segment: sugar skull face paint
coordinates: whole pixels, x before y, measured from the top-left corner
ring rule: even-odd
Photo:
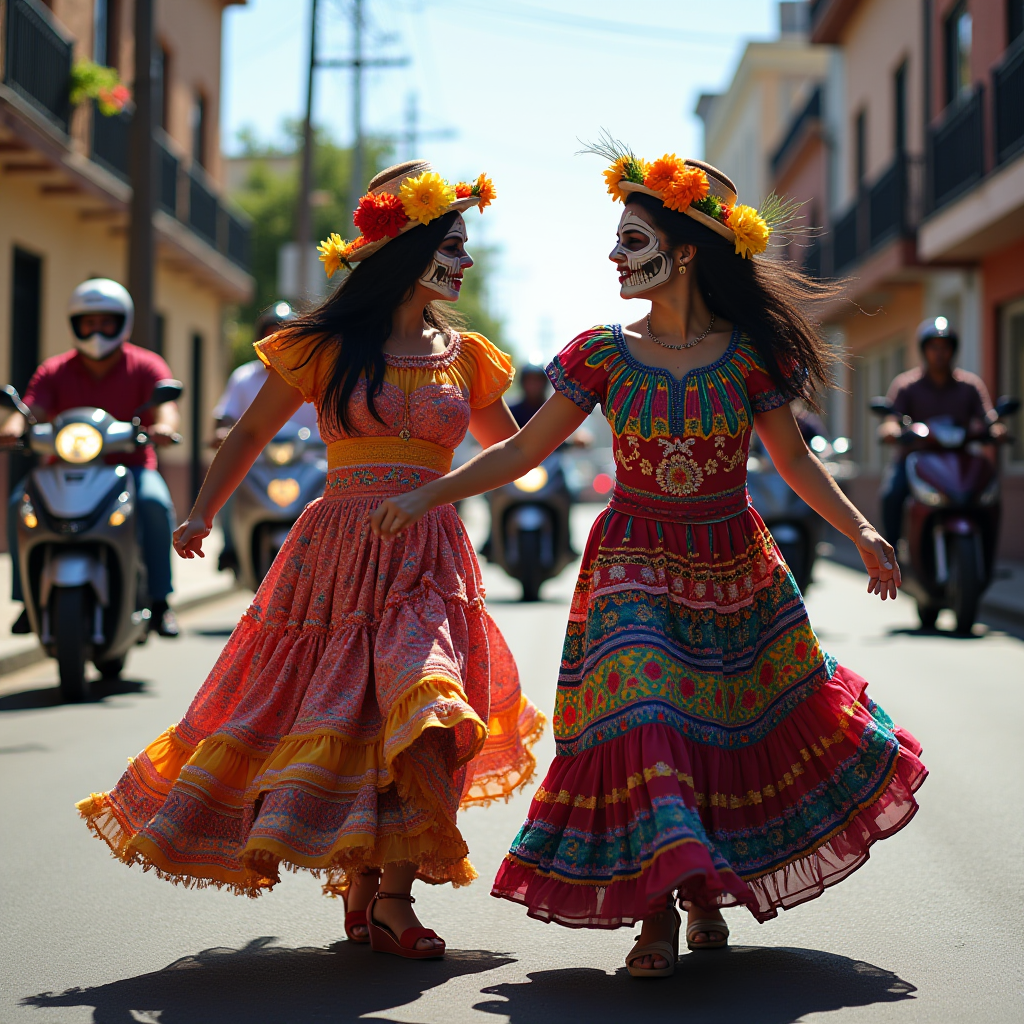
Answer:
[[[446,301],[458,301],[464,271],[473,265],[473,261],[464,248],[468,236],[464,220],[460,214],[456,218],[424,274],[419,280],[424,286],[436,292]]]
[[[673,261],[670,255],[659,248],[659,240],[653,228],[628,206],[622,214],[617,231],[618,242],[608,257],[620,267],[620,295],[624,298],[631,298],[646,292],[668,280],[671,275]]]

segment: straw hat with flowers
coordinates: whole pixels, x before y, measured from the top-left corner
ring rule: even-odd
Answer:
[[[425,225],[447,213],[460,212],[474,206],[484,210],[497,196],[492,181],[483,173],[473,183],[461,182],[452,185],[439,175],[427,161],[415,160],[389,167],[374,177],[353,215],[353,221],[361,234],[353,240],[345,241],[335,232],[317,248],[329,279],[342,265],[347,267],[370,256],[392,239],[419,226]]]

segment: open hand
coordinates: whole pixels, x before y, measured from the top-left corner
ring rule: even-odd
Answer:
[[[390,539],[398,535],[418,521],[431,507],[429,500],[423,496],[423,488],[385,499],[373,512],[370,517],[370,525],[375,536],[385,539]]]
[[[179,526],[174,532],[172,536],[173,547],[179,556],[188,559],[198,556],[201,558],[205,557],[202,547],[202,542],[210,534],[212,527],[199,517],[192,517]]]
[[[865,524],[860,530],[856,541],[859,553],[869,574],[868,593],[877,593],[883,601],[889,598],[895,599],[902,580],[893,547],[870,525]]]

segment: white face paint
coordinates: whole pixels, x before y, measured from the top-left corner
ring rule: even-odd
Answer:
[[[464,271],[473,265],[473,260],[463,248],[468,236],[464,220],[460,214],[456,218],[442,243],[442,247],[436,251],[429,266],[424,274],[419,280],[424,286],[436,292],[446,301],[458,301]],[[455,252],[443,251],[446,246],[450,249],[457,248]],[[451,244],[457,240],[457,247]]]
[[[609,257],[620,266],[620,295],[624,298],[635,297],[667,281],[671,275],[673,261],[670,255],[659,248],[659,240],[652,227],[628,207],[623,211],[617,231],[618,241]],[[643,236],[647,241],[639,248],[626,248],[621,240],[628,233]],[[620,264],[619,260],[624,260],[625,265]]]

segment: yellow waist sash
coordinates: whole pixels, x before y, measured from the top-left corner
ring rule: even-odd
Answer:
[[[328,444],[327,451],[329,471],[356,466],[402,465],[428,469],[443,475],[450,471],[454,452],[444,447],[423,439],[411,438],[404,440],[398,437],[386,437],[366,438],[358,437],[339,440]]]

